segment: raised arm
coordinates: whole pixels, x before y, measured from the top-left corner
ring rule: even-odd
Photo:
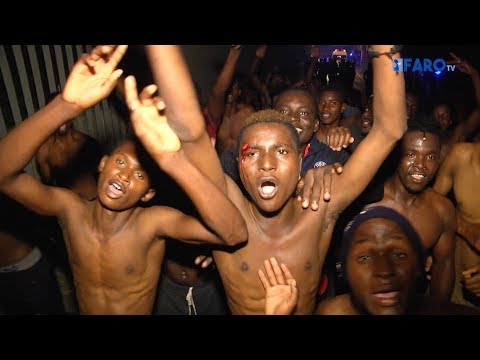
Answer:
[[[188,68],[179,46],[171,45],[148,45],[145,50],[151,66],[153,75],[159,90],[159,92],[167,105],[166,112],[169,124],[178,136],[182,144],[182,149],[195,166],[205,174],[218,186],[226,192],[226,182],[219,159],[206,130],[205,122]]]
[[[372,59],[374,75],[373,89],[374,95],[374,115],[375,121],[367,137],[363,140],[344,166],[343,175],[335,177],[331,187],[336,196],[331,199],[330,209],[336,212],[341,211],[353,201],[366,187],[397,142],[403,135],[406,130],[406,111],[405,86],[403,72],[393,72],[392,60],[400,57],[400,53],[395,53],[391,57],[383,53],[389,53],[394,45],[372,45],[372,50],[382,54]]]
[[[246,241],[247,237],[246,224],[241,214],[235,206],[218,187],[191,163],[182,150],[180,141],[176,133],[170,127],[166,117],[162,115],[165,105],[162,99],[152,97],[157,87],[152,85],[144,89],[138,97],[134,76],[128,76],[125,82],[125,89],[126,101],[132,112],[131,118],[134,131],[152,157],[163,170],[182,188],[192,201],[206,225],[217,234],[221,239],[216,238],[193,222],[193,218],[179,216],[178,212],[171,213],[175,221],[170,220],[166,221],[163,213],[157,220],[150,223],[158,223],[157,235],[163,235],[186,241],[196,240],[233,245]],[[167,233],[159,231],[167,229]]]
[[[214,85],[208,101],[208,109],[211,119],[217,126],[221,121],[225,106],[225,98],[226,92],[232,81],[237,63],[241,53],[242,45],[231,45],[226,61],[219,75],[218,76]]]
[[[22,122],[6,136],[0,140],[0,190],[27,207],[39,213],[47,215],[58,215],[67,204],[58,197],[65,191],[59,191],[44,185],[28,174],[22,172],[24,168],[33,157],[43,142],[64,123],[79,115],[84,110],[92,106],[104,98],[110,93],[122,71],[115,70],[118,63],[126,51],[127,46],[97,46],[89,55],[85,54],[74,66],[68,78],[62,93],[44,107]]]

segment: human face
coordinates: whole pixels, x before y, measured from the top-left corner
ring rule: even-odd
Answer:
[[[418,98],[415,94],[409,93],[407,93],[406,96],[407,115],[409,118],[413,118],[416,116],[418,104]]]
[[[369,99],[368,103],[365,108],[361,115],[361,131],[362,135],[366,136],[370,131],[373,125],[373,120],[374,122],[373,115],[373,101]]]
[[[100,174],[98,182],[98,197],[100,202],[110,210],[119,211],[125,210],[135,206],[141,200],[146,202],[152,198],[155,192],[150,187],[150,180],[146,172],[141,166],[133,142],[128,142],[116,148],[113,154],[109,157],[105,156],[102,160],[99,166]]]
[[[340,122],[342,112],[344,111],[346,106],[342,99],[340,94],[336,91],[322,91],[319,95],[317,106],[320,122],[321,124],[326,125],[330,125],[336,122]]]
[[[403,185],[409,192],[416,193],[423,191],[438,170],[440,149],[440,142],[438,136],[431,133],[424,133],[420,131],[412,131],[405,134],[402,141],[402,155],[397,169],[397,173]]]
[[[239,170],[242,182],[257,207],[265,212],[274,212],[280,209],[291,197],[296,187],[300,170],[301,158],[291,133],[286,126],[281,124],[270,123],[253,125],[246,129],[241,140],[241,144],[239,156]]]
[[[433,114],[434,118],[438,121],[442,129],[442,131],[444,131],[450,126],[452,122],[450,109],[448,105],[442,104],[441,104],[434,107]]]
[[[315,103],[312,97],[307,93],[297,90],[288,90],[279,95],[274,106],[274,109],[285,115],[289,116],[294,126],[299,134],[301,146],[309,143],[314,134],[318,128],[318,121],[316,116]]]
[[[415,296],[417,280],[420,273],[419,257],[407,236],[400,226],[392,220],[381,218],[372,218],[359,225],[351,240],[346,258],[347,279],[350,286],[352,302],[363,312],[373,315],[398,315],[405,314],[413,296]]]

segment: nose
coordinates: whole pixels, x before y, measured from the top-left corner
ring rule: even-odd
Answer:
[[[129,176],[127,171],[123,170],[121,171],[119,171],[118,175],[121,180],[125,182],[129,183]]]
[[[259,164],[260,166],[260,170],[268,172],[276,169],[276,161],[275,157],[271,154],[267,152],[262,155],[261,156]]]
[[[373,264],[374,268],[374,275],[377,277],[386,278],[391,277],[395,275],[395,268],[393,262],[393,260],[386,254],[380,254],[376,256],[375,255]]]
[[[414,162],[413,164],[415,168],[420,169],[425,169],[426,165],[425,164],[425,157],[420,155],[416,155],[418,156],[415,156]]]

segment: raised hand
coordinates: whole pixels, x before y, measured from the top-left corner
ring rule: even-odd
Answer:
[[[348,128],[341,126],[329,129],[326,136],[326,141],[328,145],[331,149],[335,151],[339,151],[343,148],[345,148],[354,142],[354,138],[351,134],[350,130]]]
[[[294,279],[287,266],[283,263],[279,265],[276,259],[274,257],[264,261],[264,265],[266,274],[259,268],[258,273],[259,277],[266,292],[265,311],[265,315],[288,315],[292,313],[298,301],[298,290],[295,279]]]
[[[142,142],[147,151],[154,157],[159,157],[167,153],[178,152],[181,148],[181,143],[177,135],[168,124],[167,118],[163,113],[165,106],[164,101],[159,97],[154,96],[157,89],[157,85],[150,85],[144,88],[138,96],[136,81],[133,76],[128,76],[125,80],[125,97],[126,103],[131,112],[131,116],[132,125],[136,135]]]
[[[65,101],[79,106],[82,110],[86,110],[108,96],[114,88],[118,79],[124,71],[116,68],[118,64],[124,55],[128,47],[127,45],[121,45],[117,46],[111,45],[99,45],[93,49],[90,54],[83,54],[81,58],[75,63],[69,75],[62,93],[62,97]]]
[[[331,188],[332,178],[334,174],[341,174],[343,171],[343,166],[339,163],[334,163],[333,165],[329,165],[317,168],[309,169],[305,174],[304,178],[300,179],[297,185],[296,193],[299,201],[302,201],[302,207],[306,209],[310,206],[312,210],[316,211],[319,207],[318,205],[323,191],[323,200],[328,202],[331,198]]]
[[[471,76],[477,74],[478,74],[478,70],[465,60],[457,56],[457,55],[452,52],[449,52],[450,56],[452,57],[453,61],[449,61],[446,63],[456,65],[456,68],[462,72]]]
[[[262,45],[258,47],[257,46],[256,53],[256,57],[259,58],[263,59],[265,57],[267,48],[268,45]]]

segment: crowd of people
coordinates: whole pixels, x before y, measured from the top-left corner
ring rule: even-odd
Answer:
[[[392,62],[402,56],[400,47],[392,45],[369,45],[370,61],[367,84],[361,89],[354,88],[355,64],[340,58],[325,62],[318,46],[309,47],[303,79],[291,79],[276,65],[266,74],[261,67],[269,47],[259,45],[247,75],[239,73],[236,67],[244,46],[232,44],[206,103],[202,103],[179,45],[150,45],[137,48],[147,60],[147,74],[121,68],[131,53],[127,45],[99,45],[76,61],[61,92],[53,94],[46,104],[0,139],[0,205],[10,213],[0,224],[0,314],[22,314],[285,315],[480,314],[480,197],[472,190],[480,177],[480,147],[475,141],[480,125],[480,73],[471,63],[452,53],[458,76],[470,77],[474,102],[467,103],[450,88],[451,102],[445,96],[426,100],[419,81],[414,89],[403,72],[393,70]],[[128,137],[108,155],[96,139],[72,128],[71,120],[110,95],[121,101],[128,126]],[[27,174],[23,168],[34,158],[40,178]]]

